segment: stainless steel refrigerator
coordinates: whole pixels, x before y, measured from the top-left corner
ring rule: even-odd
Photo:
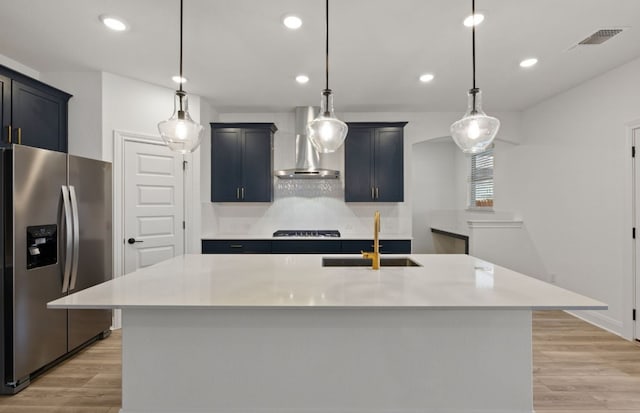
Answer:
[[[112,278],[112,191],[111,164],[56,152],[19,145],[1,150],[0,171],[2,228],[3,236],[0,242],[2,253],[1,314],[0,366],[3,380],[0,394],[13,394],[27,386],[31,378],[95,339],[109,335],[112,318],[110,310],[54,310],[46,308],[46,303],[68,294],[76,292]]]

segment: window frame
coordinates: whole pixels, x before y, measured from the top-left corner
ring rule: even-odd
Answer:
[[[495,199],[495,156],[494,145],[491,145],[489,148],[482,152],[470,156],[470,171],[468,179],[469,184],[468,193],[469,198],[468,209],[472,210],[489,211],[493,211]],[[488,160],[482,158],[490,156]],[[481,184],[485,187],[478,188]]]

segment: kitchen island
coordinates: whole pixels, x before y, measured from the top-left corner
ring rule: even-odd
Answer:
[[[188,413],[192,412],[237,413],[322,413],[443,412],[454,413],[532,412],[531,311],[538,309],[607,309],[605,304],[467,255],[409,255],[421,267],[384,267],[377,272],[365,267],[322,267],[322,255],[188,255],[177,257],[50,303],[50,308],[122,308],[123,324],[123,413]]]

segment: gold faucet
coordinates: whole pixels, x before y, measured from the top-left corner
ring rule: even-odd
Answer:
[[[361,251],[363,258],[372,260],[372,269],[377,271],[380,267],[380,260],[379,243],[380,221],[380,214],[377,210],[374,215],[374,252],[369,252]]]

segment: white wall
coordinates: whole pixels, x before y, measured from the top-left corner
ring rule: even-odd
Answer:
[[[70,154],[96,159],[102,159],[102,72],[44,72],[41,77],[42,81],[73,95],[68,104],[68,150]]]
[[[469,253],[474,256],[544,281],[551,282],[549,274],[539,254],[537,247],[532,240],[526,222],[508,222],[520,218],[513,216],[506,217],[506,222],[483,222],[483,217],[476,217],[480,221],[470,222]]]
[[[40,72],[15,60],[14,60],[7,56],[0,54],[0,65],[3,65],[7,67],[30,77],[40,80]]]
[[[521,212],[532,240],[549,272],[555,279],[558,285],[603,301],[610,306],[607,312],[581,313],[585,317],[629,338],[632,334],[631,307],[632,290],[631,277],[631,160],[626,123],[640,118],[640,58],[524,111],[523,116],[523,145],[507,147],[500,165],[509,173],[496,181],[501,207]]]
[[[210,202],[211,168],[210,158],[211,156],[211,130],[210,123],[215,122],[219,120],[219,116],[217,112],[206,100],[201,100],[201,123],[205,128],[200,150],[200,161],[201,165],[200,169],[201,173],[200,182],[200,203],[206,203]]]
[[[175,93],[174,89],[157,86],[149,83],[108,73],[103,73],[102,80],[103,105],[102,110],[102,132],[103,140],[102,145],[103,159],[109,161],[113,160],[113,131],[117,130],[150,135],[158,135],[157,125],[160,121],[168,119],[173,112],[173,100]],[[189,94],[189,111],[192,118],[198,123],[200,118],[200,100],[199,96]]]
[[[429,211],[436,210],[453,210],[458,208],[457,201],[458,177],[456,165],[456,155],[460,151],[450,137],[446,141],[440,140],[419,142],[413,145],[411,153],[412,173],[413,178],[409,187],[412,194],[412,215],[413,253],[435,253],[435,248],[430,230],[431,225]]]

